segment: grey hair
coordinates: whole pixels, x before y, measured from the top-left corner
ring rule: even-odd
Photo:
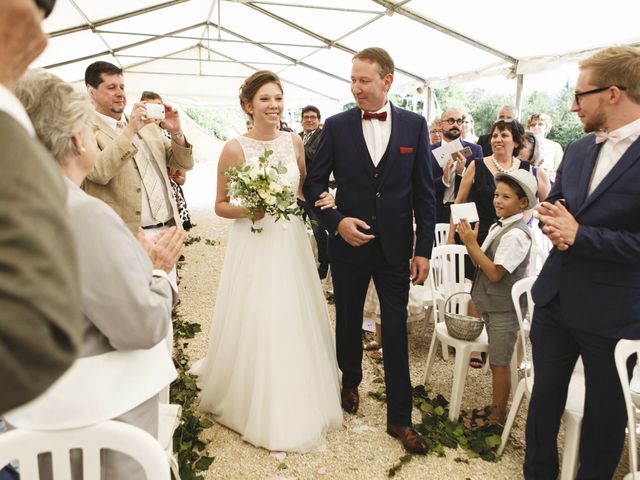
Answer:
[[[32,122],[39,138],[60,164],[64,165],[69,156],[74,153],[74,148],[72,136],[81,131],[88,122],[93,110],[87,94],[75,90],[72,86],[53,74],[43,69],[33,69],[25,72],[15,84],[15,94],[22,103]]]

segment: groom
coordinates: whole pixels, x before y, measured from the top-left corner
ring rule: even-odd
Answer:
[[[334,174],[337,183],[336,208],[316,211],[334,239],[330,243],[330,259],[336,309],[336,343],[338,363],[342,373],[341,403],[345,411],[355,414],[359,405],[358,386],[362,379],[362,347],[361,330],[365,298],[369,283],[373,277],[380,301],[387,401],[387,432],[400,440],[409,452],[424,454],[428,449],[427,444],[411,426],[412,392],[409,374],[407,331],[406,327],[409,279],[421,285],[427,277],[434,234],[435,201],[433,180],[429,160],[429,138],[427,124],[423,117],[390,104],[387,95],[393,81],[394,63],[388,53],[380,48],[366,48],[353,57],[351,76],[351,91],[359,107],[331,117],[326,121],[316,156],[310,168],[303,191],[310,205],[326,190],[330,173]],[[416,243],[413,250],[414,218]]]

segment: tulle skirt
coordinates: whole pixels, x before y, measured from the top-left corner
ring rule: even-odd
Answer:
[[[304,225],[297,217],[288,222],[262,219],[262,233],[251,233],[250,220],[235,220],[231,230],[219,285],[213,317],[207,356],[193,367],[201,387],[200,409],[212,413],[218,422],[240,433],[245,441],[270,450],[304,452],[322,445],[326,431],[342,425],[338,370],[327,308]]]

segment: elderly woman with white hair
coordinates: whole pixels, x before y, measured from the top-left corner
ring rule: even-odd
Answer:
[[[139,235],[138,240],[132,235],[119,216],[105,203],[84,193],[79,187],[96,160],[97,145],[88,121],[93,110],[87,97],[57,77],[43,70],[34,70],[26,73],[17,83],[15,90],[30,117],[38,136],[59,164],[68,188],[67,205],[78,257],[82,294],[82,312],[86,323],[78,359],[68,372],[43,395],[33,402],[6,415],[7,421],[16,427],[46,430],[77,427],[109,419],[113,419],[136,425],[157,437],[159,393],[172,381],[176,374],[166,342],[171,326],[171,310],[177,299],[177,292],[167,276],[181,254],[184,232],[174,227],[163,232],[151,243]],[[128,457],[114,452],[102,452],[102,479],[135,479],[146,478],[139,465]]]

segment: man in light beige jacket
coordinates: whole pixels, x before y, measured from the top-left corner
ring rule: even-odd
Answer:
[[[129,117],[124,116],[126,97],[123,73],[120,68],[107,62],[95,62],[88,67],[85,73],[85,83],[96,110],[93,126],[100,152],[94,169],[86,178],[83,187],[87,193],[104,201],[114,209],[135,235],[140,226],[147,235],[168,226],[181,225],[176,205],[173,199],[166,167],[189,170],[194,166],[192,148],[182,133],[178,111],[165,104],[165,117],[161,124],[171,135],[171,141],[165,138],[150,117],[144,103],[135,103]]]

